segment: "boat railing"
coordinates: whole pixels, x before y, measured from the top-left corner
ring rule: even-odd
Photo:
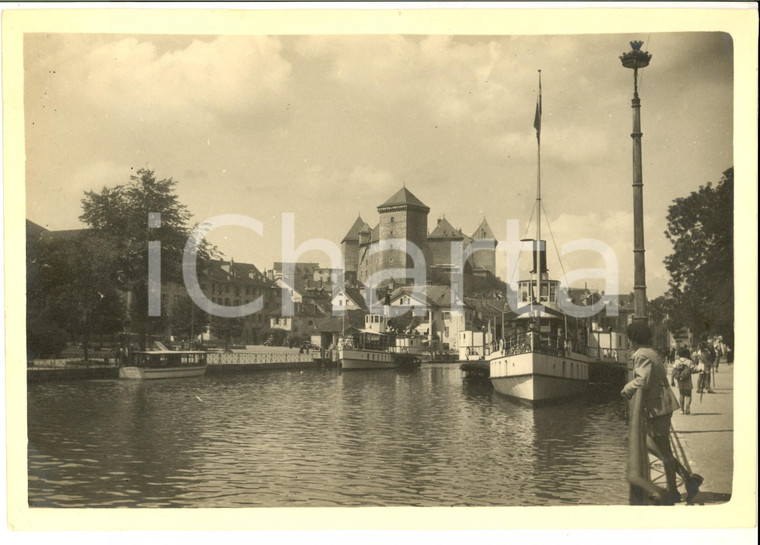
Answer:
[[[393,351],[394,347],[390,346],[390,339],[385,336],[379,336],[360,334],[362,335],[351,336],[347,336],[339,340],[339,347],[346,349],[366,350],[387,351]]]
[[[499,352],[503,355],[516,355],[533,352],[551,355],[564,356],[569,355],[570,351],[564,340],[560,337],[547,339],[532,331],[527,331],[510,335],[498,341],[494,341],[489,347],[490,353]]]

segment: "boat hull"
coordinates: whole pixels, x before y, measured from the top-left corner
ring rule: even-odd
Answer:
[[[119,368],[119,378],[124,379],[149,380],[158,379],[180,378],[195,377],[204,375],[206,370],[206,365],[201,365],[197,366],[170,367],[162,368],[152,368],[132,366],[126,366]]]
[[[504,396],[530,403],[539,403],[576,396],[585,392],[589,381],[589,363],[567,357],[531,352],[521,354],[497,356],[490,359],[490,379],[495,391]]]
[[[361,369],[390,369],[399,367],[399,363],[391,352],[383,351],[348,349],[344,348],[339,350],[339,359],[342,369],[352,370]]]

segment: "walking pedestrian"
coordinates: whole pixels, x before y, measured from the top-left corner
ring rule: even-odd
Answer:
[[[689,350],[685,347],[681,347],[678,352],[678,356],[674,364],[671,377],[671,386],[677,383],[680,396],[681,414],[689,415],[692,396],[693,383],[692,382],[692,368],[694,364],[689,358]]]
[[[697,392],[702,393],[706,391],[708,393],[715,393],[711,387],[711,377],[712,367],[715,360],[715,355],[714,350],[710,344],[704,338],[698,348],[692,355],[691,360],[697,363],[700,375],[698,381]]]

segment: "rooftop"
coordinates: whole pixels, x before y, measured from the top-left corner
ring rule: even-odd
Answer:
[[[484,216],[483,220],[476,230],[472,235],[473,240],[495,240],[495,237],[487,221]]]
[[[368,231],[372,228],[359,216],[354,223],[342,240],[341,242],[352,241],[359,241],[359,233],[363,231]]]
[[[465,235],[460,231],[452,226],[448,220],[444,217],[439,219],[435,229],[428,235],[428,238],[452,240],[461,240],[465,238]]]
[[[427,212],[431,209],[423,203],[404,186],[384,203],[377,207],[379,212],[380,211],[385,208],[397,206],[409,206],[422,209]]]

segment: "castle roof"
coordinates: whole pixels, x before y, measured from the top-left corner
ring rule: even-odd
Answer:
[[[370,230],[369,225],[359,216],[354,223],[342,240],[341,242],[352,241],[359,241],[359,233],[365,230]]]
[[[385,208],[399,206],[408,206],[422,209],[427,212],[431,209],[423,203],[404,186],[384,203],[377,207],[379,212],[380,211]]]
[[[460,231],[452,226],[448,220],[444,217],[439,219],[436,227],[428,236],[429,239],[461,240],[465,238],[464,234]]]
[[[483,220],[476,230],[472,235],[473,240],[495,240],[495,237],[487,221],[484,216]]]

